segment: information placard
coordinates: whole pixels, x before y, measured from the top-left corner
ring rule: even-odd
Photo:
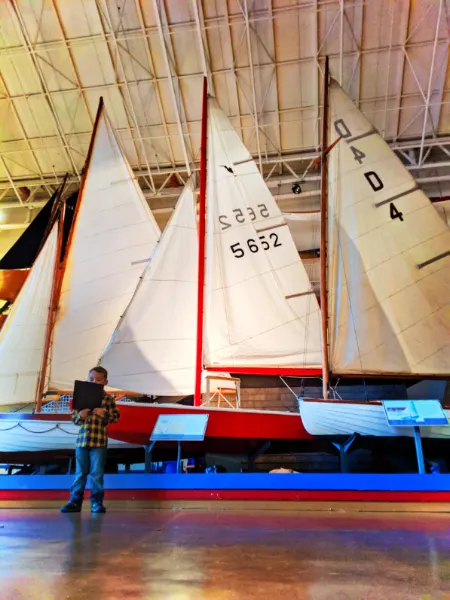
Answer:
[[[159,416],[151,435],[150,440],[154,442],[159,441],[204,441],[209,414],[195,414],[191,415],[185,414],[168,414]]]
[[[385,400],[383,405],[387,420],[389,425],[398,427],[407,426],[448,426],[448,422],[439,400]]]

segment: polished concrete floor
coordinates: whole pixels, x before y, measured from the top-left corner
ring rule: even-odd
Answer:
[[[212,504],[210,510],[196,511],[152,510],[111,510],[105,515],[61,515],[56,509],[38,510],[0,510],[0,600],[7,600],[296,600],[450,600],[450,514],[366,514],[270,511],[266,512],[221,512]]]

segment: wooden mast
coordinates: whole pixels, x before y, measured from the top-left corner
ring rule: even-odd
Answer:
[[[60,206],[59,212],[58,225],[58,236],[55,257],[55,263],[52,281],[52,287],[49,306],[49,310],[44,345],[44,349],[39,376],[35,399],[36,407],[36,412],[41,412],[42,404],[42,400],[45,384],[46,366],[48,360],[51,336],[55,319],[58,301],[58,292],[61,269],[62,268],[61,255],[64,229],[65,207],[65,201]],[[58,197],[55,203],[59,204],[69,174],[66,174],[58,192]]]
[[[327,225],[327,151],[328,105],[329,69],[329,59],[327,55],[325,62],[323,111],[322,120],[322,137],[321,160],[321,234],[320,257],[320,297],[322,325],[323,367],[323,393],[324,399],[328,399],[329,371],[328,344],[327,325],[328,307],[326,277],[326,264],[327,258],[326,253],[327,245],[326,241]]]
[[[103,97],[100,97],[99,104],[94,124],[92,136],[90,142],[82,176],[73,218],[63,260],[61,260],[61,254],[64,225],[64,215],[60,217],[58,239],[58,246],[52,287],[51,300],[49,308],[49,316],[47,324],[43,357],[37,390],[36,399],[36,412],[41,412],[43,395],[45,384],[45,380],[50,352],[50,348],[60,297],[62,282],[72,241],[77,219],[82,201],[85,184],[90,165],[99,123],[104,107]]]
[[[201,139],[200,154],[200,183],[199,206],[199,222],[198,233],[199,239],[198,272],[197,309],[197,329],[195,386],[194,405],[199,407],[201,403],[201,389],[203,365],[203,339],[204,317],[204,289],[205,267],[205,246],[206,202],[206,179],[207,157],[207,113],[208,109],[207,86],[207,78],[205,75],[203,83],[202,114]]]

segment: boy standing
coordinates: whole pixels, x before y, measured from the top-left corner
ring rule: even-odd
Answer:
[[[92,483],[91,498],[91,513],[102,513],[107,512],[103,504],[104,492],[103,482],[108,438],[108,423],[115,423],[119,420],[120,415],[113,397],[105,393],[102,402],[102,407],[92,410],[86,409],[72,412],[72,419],[73,423],[80,426],[76,444],[76,477],[71,489],[71,497],[68,503],[61,508],[61,512],[68,513],[81,511],[88,474],[90,474]],[[102,367],[95,367],[89,372],[88,381],[103,385],[107,385],[108,372]]]

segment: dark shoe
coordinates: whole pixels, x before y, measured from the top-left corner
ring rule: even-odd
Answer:
[[[93,502],[91,506],[91,513],[104,513],[106,512],[106,508],[104,506],[101,502]]]
[[[61,508],[61,512],[64,513],[76,513],[81,512],[82,506],[82,504],[77,502],[69,501],[68,503]]]

